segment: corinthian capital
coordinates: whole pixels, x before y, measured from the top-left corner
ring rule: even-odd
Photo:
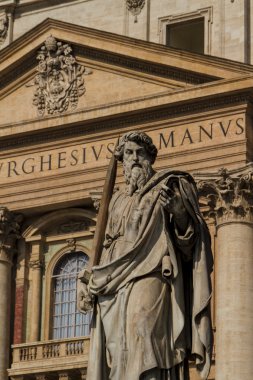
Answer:
[[[9,211],[6,207],[0,206],[0,260],[11,262],[14,250],[16,240],[20,237],[19,231],[20,227],[19,223],[21,222],[22,215],[16,215]]]
[[[205,216],[214,217],[218,224],[233,221],[239,221],[253,223],[253,162],[243,168],[229,171],[224,168],[220,169],[217,173],[213,173],[195,174],[195,177],[202,202],[206,206],[204,212]]]

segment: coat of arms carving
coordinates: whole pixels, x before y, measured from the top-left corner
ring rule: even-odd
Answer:
[[[39,62],[37,68],[37,73],[33,81],[28,85],[34,85],[36,86],[33,98],[33,104],[37,107],[39,116],[43,116],[46,112],[50,115],[58,114],[66,111],[75,109],[77,106],[79,97],[85,93],[86,89],[85,90],[84,75],[92,74],[92,71],[77,63],[75,58],[72,53],[72,49],[70,45],[56,40],[53,36],[49,36],[40,49],[36,58]]]

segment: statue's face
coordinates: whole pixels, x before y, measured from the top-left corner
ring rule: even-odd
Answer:
[[[123,162],[127,164],[129,164],[131,169],[134,167],[143,167],[143,163],[149,161],[151,164],[151,160],[149,155],[144,147],[132,141],[129,141],[125,143],[123,157]]]
[[[149,155],[144,147],[135,142],[129,141],[125,143],[123,157],[123,167],[126,183],[128,186],[128,194],[131,195],[138,189],[141,189],[150,178],[153,174],[153,171],[151,163],[151,159]]]

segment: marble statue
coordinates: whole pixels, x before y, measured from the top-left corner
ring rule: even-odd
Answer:
[[[156,172],[152,167],[157,155],[157,149],[148,135],[142,132],[129,132],[122,136],[114,154],[117,160],[123,163],[125,187],[115,192],[111,199],[103,249],[99,265],[93,266],[89,281],[79,300],[79,307],[87,311],[92,303],[94,311],[91,329],[91,343],[88,370],[88,380],[189,380],[188,360],[194,361],[201,379],[207,379],[210,369],[212,350],[212,333],[210,312],[212,257],[208,230],[199,210],[196,187],[193,178],[187,173],[169,169]]]

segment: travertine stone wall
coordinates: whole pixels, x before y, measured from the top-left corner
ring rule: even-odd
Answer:
[[[204,51],[209,54],[239,61],[249,63],[253,61],[253,53],[251,48],[253,33],[251,12],[253,0],[245,1],[221,0],[209,0],[204,2],[200,0],[177,1],[173,0],[144,0],[145,4],[136,21],[134,16],[127,9],[125,0],[74,0],[66,0],[61,2],[51,1],[50,3],[39,0],[14,2],[10,0],[4,2],[0,9],[8,14],[9,21],[8,34],[0,48],[8,45],[12,39],[16,39],[47,18],[51,18],[93,28],[163,44],[160,27],[160,20],[164,18],[182,20],[197,16],[203,16],[202,11],[209,9],[209,15],[205,22],[205,43],[209,47]]]

